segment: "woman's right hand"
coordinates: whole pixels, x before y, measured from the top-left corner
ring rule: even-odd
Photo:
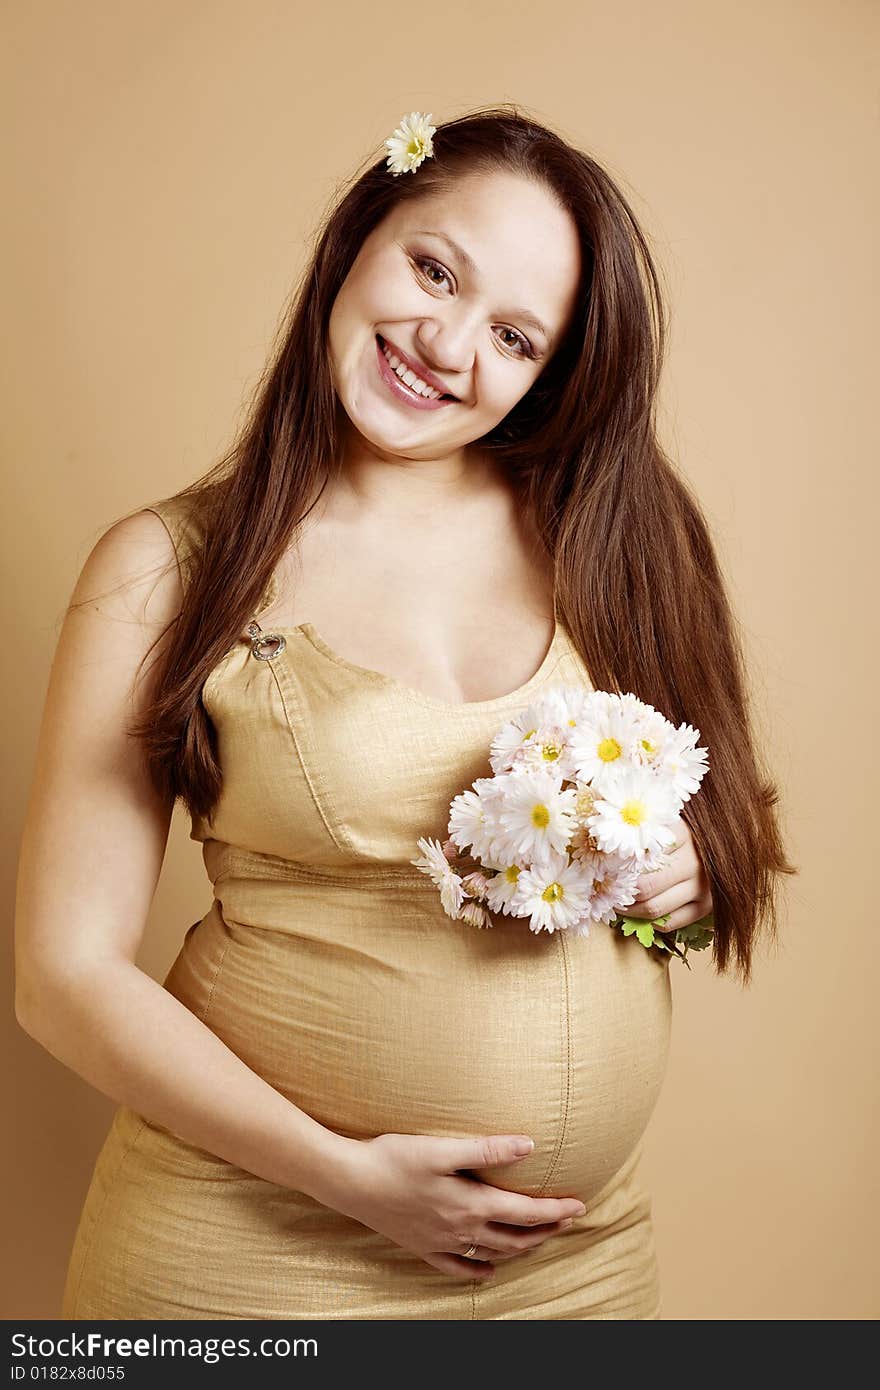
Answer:
[[[492,1186],[459,1171],[517,1162],[533,1150],[522,1136],[497,1135],[467,1139],[393,1133],[386,1133],[369,1140],[356,1141],[347,1192],[332,1205],[445,1273],[469,1279],[490,1277],[494,1272],[493,1260],[509,1259],[558,1233],[586,1210],[578,1198],[532,1197]],[[473,1257],[463,1257],[473,1243],[478,1247]]]

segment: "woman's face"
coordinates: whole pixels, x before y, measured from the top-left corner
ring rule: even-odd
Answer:
[[[448,457],[488,432],[510,412],[544,370],[562,340],[574,307],[582,267],[575,223],[542,185],[508,173],[462,178],[451,191],[429,193],[395,208],[365,241],[335,301],[329,323],[331,371],[336,392],[352,426],[372,451],[417,459]],[[456,397],[438,404],[404,385],[387,360],[386,353],[406,359],[407,371],[433,387]]]

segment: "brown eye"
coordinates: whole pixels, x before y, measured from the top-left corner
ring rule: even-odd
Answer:
[[[415,263],[420,269],[425,277],[432,284],[436,285],[442,283],[438,280],[434,279],[423,270],[422,267],[427,267],[434,270],[439,271],[440,275],[449,282],[449,276],[443,267],[437,262],[430,258],[424,257],[414,257]]]
[[[512,334],[514,339],[514,343],[507,346],[520,346],[522,355],[530,357],[533,356],[531,346],[525,338],[514,330],[507,328],[503,328],[501,332]]]

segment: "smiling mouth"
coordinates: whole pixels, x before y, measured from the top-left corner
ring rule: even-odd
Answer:
[[[383,353],[391,353],[396,356],[393,349],[384,339],[381,334],[376,333],[376,339]],[[449,392],[441,392],[435,399],[445,401],[458,401],[460,398]],[[395,373],[403,386],[408,388],[408,383],[398,374],[394,368],[391,368]],[[413,394],[417,396],[422,394],[414,391]],[[424,400],[429,398],[422,397]],[[414,372],[414,375],[419,375]]]

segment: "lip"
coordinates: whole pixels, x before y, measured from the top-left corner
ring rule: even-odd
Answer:
[[[434,409],[455,403],[458,398],[446,399],[432,399],[417,395],[398,377],[388,362],[382,347],[383,342],[386,347],[427,384],[440,391],[447,392],[445,384],[425,369],[415,364],[411,358],[394,344],[379,334],[375,336],[377,359],[380,373],[390,388],[397,397],[417,409]]]

